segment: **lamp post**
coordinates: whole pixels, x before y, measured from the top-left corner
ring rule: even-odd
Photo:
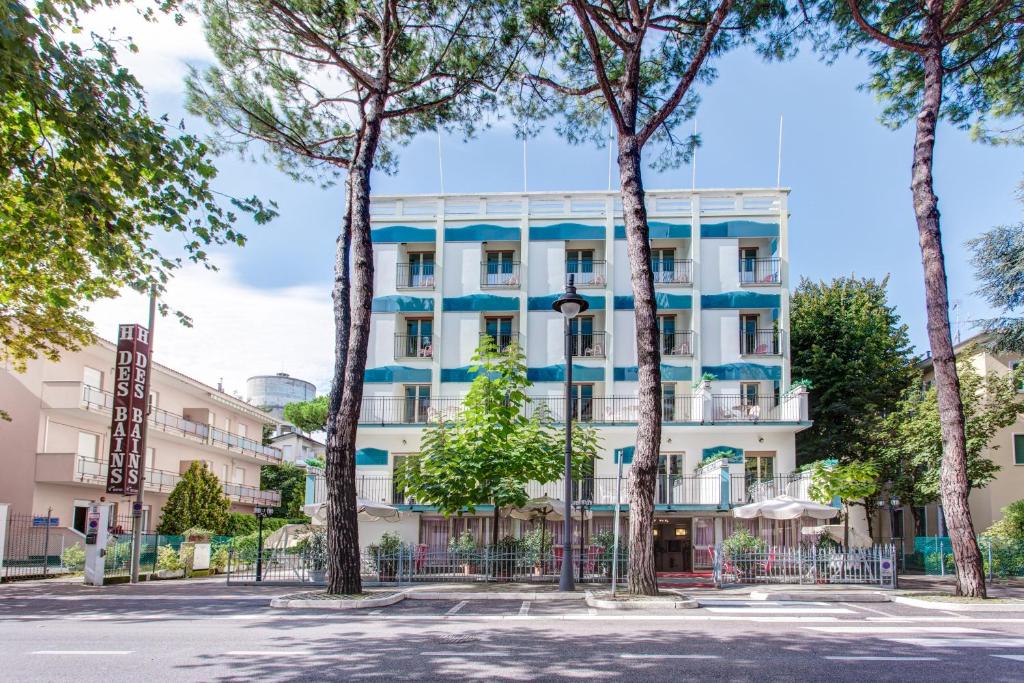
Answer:
[[[258,528],[257,539],[258,549],[256,561],[256,581],[261,583],[262,577],[263,545],[264,541],[262,533],[263,529],[263,519],[272,515],[274,508],[262,506],[255,506],[254,513],[258,521]]]
[[[565,508],[563,538],[563,554],[559,585],[559,591],[574,591],[572,559],[572,521],[571,517],[572,501],[572,454],[571,437],[573,404],[572,387],[572,369],[573,341],[571,331],[571,322],[578,314],[587,310],[590,306],[585,299],[577,294],[574,284],[574,275],[569,273],[565,293],[552,303],[554,310],[562,314],[565,320],[565,359],[566,371],[565,417],[566,425],[564,475],[564,500]]]
[[[585,540],[584,525],[586,513],[592,508],[593,502],[589,499],[582,499],[573,503],[573,508],[579,510],[580,516],[580,547],[578,575],[578,580],[582,583],[584,579],[585,547]]]

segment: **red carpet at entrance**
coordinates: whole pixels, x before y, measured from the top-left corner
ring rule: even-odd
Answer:
[[[714,588],[715,586],[712,580],[712,572],[708,571],[700,571],[696,572],[657,572],[658,582],[659,586],[667,588]]]

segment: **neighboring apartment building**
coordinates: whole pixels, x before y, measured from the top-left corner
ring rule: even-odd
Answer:
[[[84,531],[88,503],[103,498],[115,504],[118,523],[129,529],[131,499],[105,495],[111,414],[115,345],[102,340],[80,351],[64,353],[58,362],[41,359],[31,361],[23,374],[9,368],[0,368],[0,405],[11,414],[12,422],[0,422],[0,457],[4,476],[0,478],[0,502],[10,503],[13,512],[42,515],[49,509],[62,527]],[[260,490],[260,466],[282,461],[281,450],[261,444],[263,425],[279,426],[282,421],[240,400],[155,362],[151,376],[151,409],[147,431],[144,516],[146,530],[155,528],[168,496],[184,471],[196,460],[204,462],[221,481],[234,511],[251,512],[255,505],[279,504],[279,492]]]
[[[303,465],[310,459],[316,459],[324,461],[326,457],[326,445],[299,431],[293,426],[289,424],[284,424],[277,435],[271,438],[270,444],[282,451],[283,461]]]
[[[577,496],[594,500],[593,518],[586,533],[611,528],[618,460],[623,458],[627,475],[635,445],[637,417],[637,372],[633,301],[620,200],[617,192],[541,192],[485,195],[376,196],[371,205],[375,279],[371,335],[357,445],[357,472],[360,496],[398,505],[419,519],[399,526],[407,541],[442,547],[450,536],[466,528],[488,543],[490,510],[446,521],[430,507],[405,498],[393,485],[394,466],[418,448],[424,424],[455,411],[471,382],[470,358],[482,337],[490,336],[500,348],[515,340],[524,348],[535,403],[545,403],[557,419],[564,419],[564,321],[551,307],[572,274],[590,309],[572,322],[574,419],[596,426],[602,443],[594,477],[581,482]],[[647,201],[662,358],[663,424],[657,497],[656,558],[659,569],[687,569],[708,564],[708,548],[742,522],[732,519],[731,508],[760,496],[795,491],[795,433],[809,426],[805,389],[791,385],[789,347],[788,189],[648,191]],[[797,540],[798,524],[777,524],[754,530],[777,542]],[[530,486],[530,494],[562,498],[562,483]],[[700,467],[705,458],[727,453],[729,462]],[[322,481],[310,487],[312,502],[322,499]],[[562,524],[551,522],[551,532],[558,543]],[[716,376],[709,384],[695,383],[705,372]],[[515,531],[512,520],[503,520],[504,531]]]

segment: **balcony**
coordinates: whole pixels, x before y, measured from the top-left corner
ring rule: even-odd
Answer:
[[[273,463],[281,462],[283,456],[280,449],[264,445],[258,441],[198,422],[186,419],[180,415],[158,408],[150,411],[149,422],[151,426],[165,433],[176,435],[194,442],[240,452],[245,455]],[[109,413],[113,406],[113,394],[82,384],[80,384],[80,402],[78,407],[90,411]]]
[[[394,356],[396,360],[409,359],[429,359],[433,357],[432,339],[432,335],[401,335],[395,334],[395,341]]]
[[[436,286],[435,271],[435,265],[431,263],[417,263],[399,262],[397,266],[396,289],[434,290]]]
[[[780,346],[780,335],[778,330],[772,329],[758,329],[756,330],[741,330],[739,339],[740,355],[775,356],[781,355]]]
[[[578,288],[604,288],[607,282],[606,275],[606,262],[603,260],[596,260],[592,261],[566,261],[566,284],[570,275],[574,277],[574,285]]]
[[[79,483],[89,485],[105,486],[108,466],[105,460],[80,456],[74,453],[37,453],[35,481],[39,482],[62,483]],[[223,492],[234,502],[243,504],[276,506],[280,504],[280,492],[272,490],[262,490],[251,486],[222,482]],[[151,468],[145,470],[144,485],[146,491],[165,493],[172,491],[181,478],[178,473]]]
[[[680,259],[672,261],[659,261],[652,264],[653,277],[655,285],[691,285],[693,282],[693,261],[689,259]]]
[[[730,504],[735,505],[743,505],[770,499],[780,495],[787,495],[800,500],[810,500],[811,472],[803,472],[778,475],[767,477],[756,477],[740,474],[730,476]]]
[[[580,358],[606,358],[605,332],[592,332],[592,333],[574,334],[571,339],[572,356]]]
[[[780,284],[781,280],[780,271],[780,259],[776,256],[767,258],[739,259],[739,281],[742,286],[772,286]]]
[[[503,262],[481,263],[480,285],[482,289],[518,289],[521,285],[521,265],[519,261],[510,262]]]
[[[485,332],[480,334],[480,342],[489,337],[493,341],[497,348],[498,352],[503,353],[510,345],[514,343],[522,349],[523,347],[522,336],[517,332],[490,334]]]
[[[660,333],[660,341],[661,355],[664,357],[687,357],[693,355],[693,332],[688,331],[664,332]]]

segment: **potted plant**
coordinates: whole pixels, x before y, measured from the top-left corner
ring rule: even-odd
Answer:
[[[303,553],[306,565],[309,570],[310,579],[315,583],[324,583],[326,579],[327,560],[328,556],[326,530],[315,529],[304,541]]]
[[[177,550],[173,546],[165,545],[159,547],[157,553],[156,570],[156,577],[160,579],[182,578],[185,573],[185,566]]]
[[[379,581],[386,582],[394,581],[396,577],[399,554],[402,552],[403,546],[400,536],[395,532],[387,532],[382,535],[379,544],[369,546],[368,549],[377,571]]]
[[[493,573],[496,578],[508,578],[513,575],[516,562],[519,558],[519,552],[522,548],[522,544],[520,540],[510,535],[507,535],[499,540],[493,547],[494,567]]]
[[[533,566],[534,575],[539,576],[543,575],[544,571],[544,560],[549,555],[552,543],[552,539],[550,535],[545,533],[543,529],[539,528],[532,530],[524,535],[519,542],[521,547],[525,552],[527,564]]]
[[[462,563],[463,573],[468,575],[477,572],[477,548],[476,541],[471,532],[467,530],[461,534],[450,539],[448,549],[449,553],[453,556],[455,560]]]
[[[614,531],[607,529],[598,532],[593,535],[591,541],[592,545],[600,548],[600,571],[603,576],[609,576],[611,572],[612,559],[614,551]]]

